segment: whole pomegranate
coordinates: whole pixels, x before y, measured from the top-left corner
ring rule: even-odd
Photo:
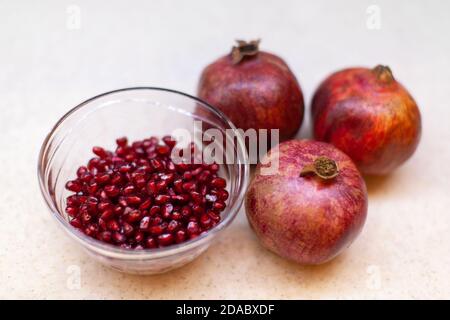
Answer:
[[[259,41],[246,42],[238,41],[238,46],[234,47],[231,53],[217,60],[205,68],[201,76],[198,88],[198,96],[220,110],[229,117],[236,127],[244,130],[251,129],[279,129],[280,140],[288,139],[295,135],[299,129],[303,118],[304,106],[302,91],[294,75],[284,61],[275,55],[258,50]]]
[[[245,201],[246,213],[250,224],[265,247],[281,256],[302,264],[319,264],[330,260],[351,244],[360,232],[365,222],[368,203],[365,183],[355,165],[349,157],[330,144],[307,140],[291,140],[282,143],[268,152],[262,163],[257,166],[256,171],[248,190]],[[278,161],[278,171],[265,175],[264,169]]]
[[[421,133],[421,117],[417,104],[406,89],[401,84],[395,80],[389,67],[379,65],[372,69],[362,68],[351,68],[334,73],[323,82],[315,93],[312,104],[312,110],[314,133],[316,139],[331,143],[349,155],[364,174],[372,174],[379,175],[391,172],[407,160],[414,152],[419,142]]]

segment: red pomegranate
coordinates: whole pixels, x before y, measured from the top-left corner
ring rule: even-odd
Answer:
[[[259,164],[248,190],[245,202],[247,216],[251,226],[264,246],[279,255],[302,264],[319,264],[330,260],[351,244],[360,232],[365,222],[368,202],[365,183],[356,167],[350,158],[338,149],[327,143],[305,140],[291,140],[282,143],[269,151],[264,160],[267,165]],[[262,170],[277,160],[279,165],[276,172],[265,175]]]
[[[395,80],[389,67],[379,65],[372,69],[362,68],[351,68],[334,73],[323,82],[315,93],[312,104],[312,113],[315,139],[331,143],[349,155],[364,174],[373,174],[377,175],[386,174],[394,170],[412,156],[419,142],[421,133],[421,117],[417,104],[409,93],[400,83]]]
[[[294,75],[284,61],[275,55],[258,50],[259,41],[246,42],[238,41],[238,46],[234,47],[231,53],[219,59],[206,67],[201,76],[198,88],[198,96],[202,99],[224,112],[238,128],[246,130],[251,128],[256,129],[279,129],[280,141],[293,137],[299,129],[303,118],[304,106],[302,91]]]

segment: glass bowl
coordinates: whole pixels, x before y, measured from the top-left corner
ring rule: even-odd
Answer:
[[[75,178],[77,168],[92,158],[92,147],[98,145],[110,150],[115,149],[115,138],[127,135],[129,141],[140,140],[153,136],[161,137],[180,129],[194,131],[193,121],[199,120],[206,124],[205,128],[215,128],[225,133],[227,129],[236,132],[236,128],[225,115],[213,107],[195,97],[180,92],[160,88],[138,87],[113,91],[96,96],[82,103],[71,110],[59,120],[44,141],[40,152],[38,166],[38,175],[41,191],[51,213],[60,227],[95,260],[122,272],[144,274],[162,273],[181,266],[191,261],[207,249],[220,232],[230,225],[241,207],[249,176],[249,168],[244,141],[238,133],[235,137],[225,136],[227,141],[232,138],[234,142],[231,151],[234,157],[234,162],[221,164],[220,175],[226,179],[229,196],[226,209],[222,212],[220,224],[196,238],[183,243],[161,248],[139,250],[125,249],[101,242],[84,234],[69,224],[69,216],[65,213],[66,197],[72,193],[65,189],[65,182]]]

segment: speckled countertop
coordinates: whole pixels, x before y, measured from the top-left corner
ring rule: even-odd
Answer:
[[[180,298],[450,298],[450,179],[450,144],[448,95],[450,82],[449,2],[444,1],[346,1],[334,4],[330,1],[263,1],[218,1],[208,5],[202,1],[134,1],[132,6],[124,1],[42,1],[0,2],[1,38],[0,63],[0,177],[0,298]],[[96,94],[118,88],[143,85],[162,86],[194,94],[199,73],[204,65],[227,51],[236,37],[246,38],[262,37],[262,48],[278,53],[286,59],[302,85],[308,105],[314,89],[328,73],[344,66],[389,64],[396,76],[413,94],[421,108],[423,119],[423,136],[418,151],[407,164],[390,176],[367,179],[370,201],[368,218],[362,234],[346,252],[328,264],[316,267],[302,267],[281,259],[261,248],[249,227],[242,209],[232,225],[210,249],[195,261],[180,269],[159,276],[136,276],[117,273],[92,261],[66,237],[50,217],[39,192],[36,173],[37,154],[44,137],[56,120],[70,108]],[[307,118],[298,137],[309,137],[309,122]]]

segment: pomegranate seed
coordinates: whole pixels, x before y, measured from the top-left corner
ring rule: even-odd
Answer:
[[[167,231],[172,233],[177,230],[180,224],[179,222],[175,220],[171,220],[168,225],[167,227]]]
[[[171,150],[169,146],[165,145],[161,145],[156,148],[156,152],[161,155],[167,155],[169,154]]]
[[[180,212],[176,211],[172,213],[172,219],[177,220],[181,220],[183,216],[182,216]]]
[[[183,189],[188,192],[190,191],[194,191],[195,190],[197,186],[196,186],[195,182],[185,182],[187,183],[183,183]]]
[[[66,210],[65,210],[67,214],[71,217],[75,218],[77,216],[78,212],[78,208],[74,207],[66,207]]]
[[[219,215],[216,213],[212,211],[209,211],[208,214],[213,221],[216,222],[220,221],[220,215]]]
[[[120,226],[118,222],[115,220],[109,220],[107,224],[107,228],[112,231],[118,231],[120,230]]]
[[[229,194],[226,190],[222,189],[217,192],[217,196],[220,200],[225,201],[228,199],[229,195]]]
[[[71,220],[70,223],[70,224],[76,228],[80,228],[82,227],[82,223],[81,222],[78,218],[75,218]]]
[[[148,248],[155,248],[157,247],[157,243],[155,239],[152,237],[148,237],[145,242],[145,247]]]
[[[114,214],[113,210],[109,209],[108,209],[104,211],[103,212],[100,217],[100,218],[104,220],[108,220],[112,218],[114,215]]]
[[[138,210],[133,210],[127,214],[126,217],[126,221],[130,223],[137,222],[138,220],[139,222],[142,217],[142,213]]]
[[[83,224],[85,224],[89,223],[91,221],[92,217],[88,212],[83,212],[81,215],[81,222],[82,220]]]
[[[178,243],[184,242],[186,239],[186,232],[184,230],[180,230],[176,232],[175,237],[175,242]]]
[[[216,188],[225,188],[226,186],[226,180],[222,178],[218,177],[215,178],[210,181],[211,186],[212,186]]]
[[[219,212],[223,210],[224,210],[225,206],[225,203],[220,201],[217,201],[213,203],[213,209]]]
[[[129,204],[140,204],[142,200],[141,199],[140,197],[136,196],[129,196],[127,197],[126,198],[126,202]]]
[[[117,196],[120,192],[119,188],[117,186],[113,185],[109,185],[105,186],[104,190],[109,197],[113,197]]]
[[[121,147],[125,147],[127,145],[128,141],[129,140],[125,137],[123,137],[116,139],[116,141],[117,145]]]
[[[197,223],[192,221],[190,222],[189,222],[186,229],[189,235],[198,235],[200,233],[200,229]]]
[[[152,204],[152,201],[149,197],[148,199],[144,201],[144,202],[140,204],[139,209],[141,210],[145,210],[149,208]]]
[[[79,192],[82,190],[82,186],[79,182],[75,181],[68,181],[65,186],[67,190],[78,193]]]
[[[184,206],[181,210],[181,214],[185,217],[186,217],[190,216],[192,212],[190,207],[186,206]]]
[[[203,227],[207,228],[210,227],[211,223],[211,219],[209,215],[205,214],[202,214],[200,218],[200,223]]]
[[[190,196],[193,202],[197,204],[200,204],[203,200],[203,198],[201,194],[195,191],[192,191],[190,194]]]
[[[176,144],[176,141],[170,136],[164,136],[162,139],[162,140],[168,147],[172,149]]]
[[[134,193],[136,188],[132,185],[128,185],[123,188],[122,193],[125,195],[130,195]]]
[[[108,243],[112,241],[112,233],[109,231],[102,231],[104,232],[100,233],[100,240],[105,241],[103,242],[108,242]]]
[[[166,233],[158,236],[158,243],[162,246],[167,246],[173,243],[174,242],[174,238],[172,234],[168,233]]]
[[[170,200],[170,196],[168,195],[159,195],[155,197],[155,202],[158,204],[164,204]]]
[[[156,206],[152,206],[149,211],[149,215],[152,216],[156,216],[161,210],[159,206],[155,205]]]
[[[126,236],[122,234],[121,234],[118,232],[113,232],[112,234],[112,238],[116,243],[121,244],[125,242],[126,240]]]
[[[171,213],[172,213],[173,209],[173,205],[170,203],[166,203],[162,208],[161,213],[164,218],[169,218]]]
[[[141,222],[140,220],[140,224],[139,228],[142,230],[147,230],[149,228],[150,222],[150,217],[146,216],[147,217],[142,218]]]
[[[122,226],[123,232],[126,236],[130,236],[133,233],[134,229],[132,225],[128,223],[124,222]]]
[[[134,239],[137,243],[141,243],[145,238],[145,236],[144,232],[139,231],[137,232],[136,233],[134,237]]]
[[[82,166],[78,168],[77,173],[76,173],[78,178],[82,178],[84,175],[88,173],[88,168],[86,166]]]
[[[108,155],[106,151],[101,147],[93,147],[92,151],[93,151],[94,154],[103,159],[107,157]]]
[[[209,170],[212,172],[217,172],[219,169],[220,168],[218,164],[214,163],[210,165],[209,166]]]
[[[153,235],[159,235],[163,233],[164,231],[164,230],[161,225],[157,225],[155,226],[151,226],[149,229],[150,233]]]

